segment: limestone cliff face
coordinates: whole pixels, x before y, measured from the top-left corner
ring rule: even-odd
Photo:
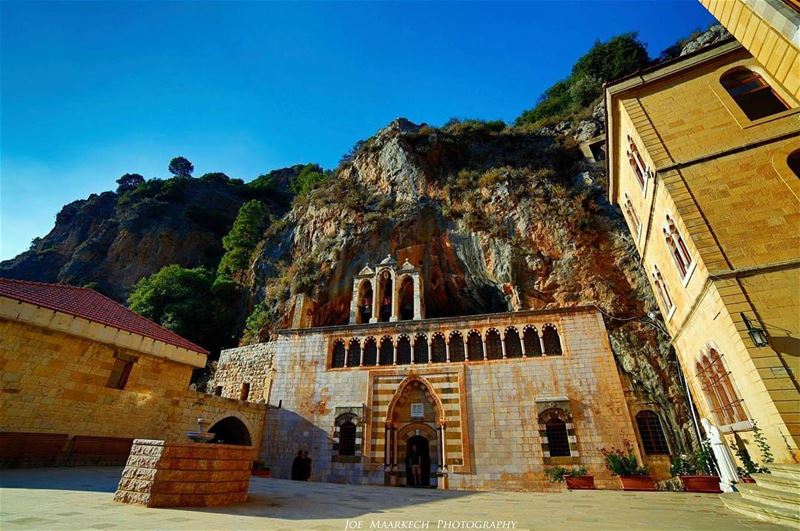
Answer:
[[[605,167],[581,160],[574,139],[589,127],[587,123],[559,124],[559,131],[524,132],[473,123],[435,129],[398,119],[369,140],[327,184],[296,204],[282,224],[270,230],[255,262],[252,276],[254,300],[263,304],[272,318],[265,327],[276,328],[288,324],[293,294],[306,293],[315,299],[314,325],[321,326],[347,323],[353,277],[366,263],[375,264],[391,252],[400,262],[407,259],[423,272],[426,315],[432,317],[594,304],[609,316],[606,320],[617,361],[643,402],[655,402],[669,417],[674,438],[681,446],[690,438],[689,412],[667,340],[646,313],[657,308],[621,214],[605,200]]]
[[[231,226],[239,207],[247,198],[243,188],[232,181],[218,178],[155,180],[142,189],[122,196],[111,191],[67,204],[57,216],[55,226],[50,233],[34,242],[30,250],[13,259],[0,263],[1,277],[92,286],[117,299],[124,300],[134,284],[142,277],[156,272],[164,266],[174,264],[190,267],[203,266],[216,267],[222,252],[221,239]]]

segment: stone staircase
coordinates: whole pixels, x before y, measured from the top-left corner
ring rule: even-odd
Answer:
[[[739,483],[737,487],[740,493],[723,494],[721,497],[726,506],[731,510],[751,517],[795,528],[800,529],[800,464],[769,464],[772,474],[752,474],[756,484]]]

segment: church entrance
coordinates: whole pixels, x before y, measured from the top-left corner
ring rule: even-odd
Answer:
[[[406,445],[406,464],[405,468],[406,482],[406,486],[411,487],[430,487],[430,466],[431,462],[430,455],[429,443],[428,439],[421,435],[416,435],[409,438]]]

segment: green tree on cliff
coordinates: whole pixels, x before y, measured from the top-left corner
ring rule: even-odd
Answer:
[[[136,312],[204,347],[213,353],[233,344],[233,340],[238,304],[238,291],[232,283],[223,280],[217,281],[213,271],[201,267],[189,269],[174,264],[166,266],[156,273],[138,281],[128,299],[129,307]]]
[[[223,247],[225,251],[218,268],[218,274],[228,276],[239,281],[243,271],[248,267],[252,254],[260,240],[264,229],[266,211],[262,203],[257,200],[251,200],[244,204],[240,208],[233,226],[223,240]]]
[[[637,71],[651,64],[645,45],[639,39],[637,33],[627,33],[614,37],[606,42],[597,41],[590,50],[576,62],[567,78],[556,83],[544,92],[534,108],[525,111],[516,120],[517,125],[533,124],[540,125],[543,121],[565,119],[586,107],[601,96],[603,83],[617,79]]]
[[[187,159],[181,156],[171,159],[168,169],[175,177],[190,178],[194,170],[193,164]]]

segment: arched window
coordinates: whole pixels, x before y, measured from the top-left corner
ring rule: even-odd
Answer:
[[[644,189],[648,178],[649,170],[646,165],[632,136],[629,134],[627,137],[628,146],[627,151],[627,155],[630,166],[640,186]]]
[[[562,355],[562,349],[559,335],[555,327],[551,324],[544,324],[542,331],[542,338],[544,345],[544,353],[549,356],[556,355]]]
[[[365,280],[360,284],[358,296],[356,322],[358,324],[368,323],[372,315],[373,307],[373,291],[372,284],[369,280]]]
[[[405,276],[400,283],[399,292],[399,304],[400,320],[412,320],[414,315],[414,291],[413,280],[411,276]]]
[[[636,213],[632,203],[627,193],[625,193],[624,198],[625,198],[624,203],[623,210],[629,221],[633,230],[633,233],[638,236],[641,228],[641,224],[639,219]]]
[[[747,68],[741,67],[725,72],[720,81],[722,85],[749,119],[755,120],[787,110],[788,106],[759,74]]]
[[[343,456],[354,456],[356,448],[356,426],[353,422],[348,420],[340,424],[339,427],[338,455]]]
[[[483,361],[484,358],[483,353],[483,346],[481,337],[479,332],[473,330],[469,332],[468,339],[468,359],[471,361]]]
[[[661,454],[670,454],[669,450],[659,417],[655,412],[648,410],[644,410],[637,413],[636,418],[637,425],[645,453],[650,455]]]
[[[449,341],[450,362],[463,362],[465,359],[464,344],[463,337],[460,332],[455,331],[450,334]]]
[[[741,401],[730,379],[730,373],[726,370],[721,356],[715,349],[711,348],[707,356],[703,357],[696,365],[697,375],[701,383],[703,392],[706,397],[719,424],[726,425],[742,422],[747,420]]]
[[[343,340],[335,340],[333,347],[331,367],[335,368],[339,368],[344,367],[345,363],[345,344]]]
[[[523,340],[525,348],[526,357],[542,356],[542,351],[540,339],[537,330],[532,326],[526,326],[523,332]]]
[[[414,363],[419,364],[428,363],[429,359],[427,337],[421,334],[416,336],[414,346]]]
[[[505,330],[505,340],[506,354],[507,358],[517,358],[522,357],[522,348],[518,332],[517,332],[516,328],[511,327]]]
[[[379,322],[388,322],[392,316],[393,302],[393,285],[391,273],[387,270],[384,270],[380,275],[380,279],[379,284],[380,288],[379,313]]]
[[[692,258],[686,246],[684,241],[677,228],[673,219],[668,215],[666,215],[666,224],[663,229],[665,240],[672,256],[675,265],[678,270],[681,277],[685,277],[692,263]]]
[[[551,457],[567,457],[571,455],[568,435],[566,423],[558,417],[552,417],[546,421],[547,445]]]
[[[376,341],[374,337],[368,337],[365,341],[364,345],[363,360],[363,366],[375,366],[377,363],[377,348]]]
[[[668,289],[658,267],[654,265],[653,267],[652,276],[656,293],[666,314],[670,313],[674,305]]]
[[[381,341],[380,348],[379,365],[383,366],[390,365],[394,364],[394,347],[391,338],[384,336]]]
[[[489,329],[486,333],[486,349],[487,359],[493,360],[496,359],[502,359],[502,346],[499,332],[495,329]]]
[[[796,177],[800,178],[800,150],[796,150],[788,156],[787,161],[789,167]]]
[[[360,365],[361,348],[358,339],[353,338],[349,341],[347,356],[347,367],[356,367]]]
[[[447,352],[447,347],[444,338],[441,334],[438,333],[434,335],[432,342],[432,361],[435,363],[442,363],[447,361],[446,350]]]
[[[401,336],[398,338],[397,349],[397,365],[406,365],[411,363],[411,350],[410,339],[406,336]]]

